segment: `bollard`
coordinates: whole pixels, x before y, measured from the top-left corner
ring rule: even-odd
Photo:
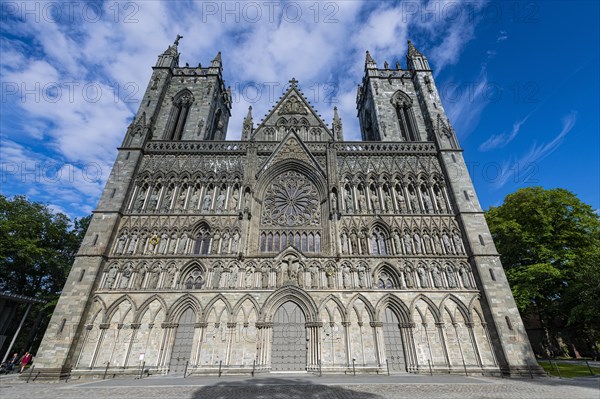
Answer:
[[[218,377],[221,377],[222,371],[222,360],[220,360],[219,363],[219,370]]]
[[[30,370],[27,378],[26,383],[29,383],[29,381],[31,377],[33,370],[35,366],[36,365],[32,365],[30,368]]]
[[[433,376],[431,364],[430,360],[428,360],[428,365],[430,373],[430,376]]]
[[[593,377],[594,373],[592,369],[587,360],[585,360],[585,362],[589,370],[591,375],[592,375]]]
[[[530,376],[531,379],[535,378],[533,376],[533,375],[532,371],[531,366],[528,362],[527,364],[527,366]]]
[[[188,366],[189,364],[189,360],[186,360],[186,363],[184,371],[184,376],[182,377],[186,378]]]
[[[252,372],[251,374],[253,378],[255,373],[256,360],[253,360],[253,365]]]
[[[555,366],[560,380],[561,378],[562,380],[562,378],[558,365],[556,361],[554,361]]]
[[[352,361],[353,359],[353,375],[356,376],[355,364],[355,360],[357,359],[353,358]]]
[[[323,376],[322,375],[321,361],[318,362],[319,370],[319,377]]]
[[[145,361],[143,361],[142,364],[140,371],[140,374],[139,379],[142,379],[143,377],[143,373],[145,365]]]
[[[387,375],[390,376],[389,363],[387,357],[386,360],[386,365],[387,371]]]
[[[107,373],[110,363],[111,362],[107,362],[107,363],[103,377],[103,381],[106,377]]]

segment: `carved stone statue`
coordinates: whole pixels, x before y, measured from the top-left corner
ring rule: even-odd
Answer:
[[[153,289],[157,288],[157,286],[159,278],[159,270],[156,268],[151,270],[149,277],[147,286],[149,289]]]
[[[343,266],[342,273],[343,287],[346,288],[351,288],[351,283],[350,268],[347,264]]]
[[[440,288],[442,287],[442,283],[441,274],[438,267],[434,267],[432,270],[432,274],[434,285],[436,288]]]
[[[125,289],[128,287],[132,274],[132,270],[129,266],[123,270],[119,286],[120,289]]]
[[[161,236],[159,243],[159,248],[158,253],[161,254],[165,254],[166,252],[168,241],[169,236],[168,236],[166,232],[164,232]]]
[[[233,191],[230,202],[229,206],[230,210],[235,211],[237,210],[239,199],[239,191],[236,187]]]
[[[414,243],[414,248],[415,254],[421,254],[421,242],[419,234],[416,232],[415,231],[413,235]]]
[[[447,266],[445,270],[447,279],[448,280],[448,284],[450,288],[455,288],[457,287],[457,283],[456,278],[454,271],[451,266]]]
[[[358,284],[360,288],[366,288],[366,270],[364,266],[363,265],[359,265],[357,269],[358,273]]]
[[[418,269],[418,273],[421,287],[423,288],[427,288],[429,285],[427,276],[427,272],[423,267],[419,267]]]
[[[146,209],[149,210],[155,210],[158,202],[158,195],[157,191],[159,191],[158,187],[157,189],[153,190],[152,194],[150,195],[148,207],[147,205]]]
[[[136,232],[134,232],[131,237],[130,239],[128,248],[127,252],[130,254],[135,254],[135,253],[137,249],[138,240],[138,236]]]
[[[202,207],[202,211],[206,211],[205,212],[210,210],[212,200],[210,192],[208,192],[204,195],[203,200]]]
[[[269,282],[269,276],[270,272],[269,268],[265,266],[261,270],[261,278],[262,288],[268,288]]]
[[[219,288],[226,288],[229,286],[231,270],[227,267],[224,267],[220,276],[220,279],[218,285]]]
[[[177,250],[178,254],[184,254],[186,251],[186,249],[188,241],[188,236],[187,232],[184,231],[181,237],[180,238],[179,245]]]
[[[108,289],[112,289],[117,275],[117,269],[116,267],[112,267],[109,271],[104,285],[104,288]]]
[[[423,199],[426,209],[428,213],[433,213],[434,211],[433,205],[430,197],[428,193],[426,192],[424,193],[423,194]]]
[[[177,270],[175,266],[171,266],[167,271],[167,274],[164,285],[164,288],[171,289],[169,288],[174,288],[175,280],[175,278]]]
[[[190,209],[197,209],[199,201],[199,189],[195,189],[191,198],[191,202]]]
[[[446,232],[444,232],[442,238],[446,251],[448,254],[452,254],[453,253],[452,246],[450,239]]]
[[[167,189],[162,202],[161,204],[161,208],[162,210],[166,210],[170,209],[173,195],[173,189]]]
[[[422,239],[423,239],[424,247],[424,251],[426,254],[430,254],[432,253],[431,244],[431,239],[427,232],[424,232]]]
[[[174,254],[175,252],[176,247],[177,243],[177,234],[174,232],[173,232],[170,238],[169,243],[168,253],[170,254]]]
[[[116,254],[123,254],[127,240],[127,235],[124,231],[124,233],[122,233],[118,240],[116,252]]]
[[[394,231],[392,236],[393,238],[394,245],[396,250],[396,254],[402,254],[402,246],[399,234],[397,231]]]
[[[239,269],[236,263],[231,267],[230,271],[231,275],[230,276],[229,287],[231,288],[235,288],[237,284]]]
[[[411,268],[410,267],[406,267],[404,270],[404,275],[407,288],[412,288],[414,287],[414,283],[413,272]]]
[[[309,269],[310,273],[311,284],[311,288],[318,288],[319,284],[319,277],[318,279],[319,273],[319,269],[317,266],[313,264]]]
[[[177,201],[177,208],[181,210],[185,209],[185,203],[187,194],[187,190],[183,188],[181,188]]]
[[[348,242],[348,237],[346,233],[344,231],[341,236],[342,253],[344,254],[348,254],[349,253]]]
[[[462,254],[463,252],[462,244],[462,240],[460,236],[456,231],[453,236],[455,249],[457,254]]]
[[[334,271],[333,267],[329,266],[326,270],[327,283],[328,287],[329,288],[334,288],[334,279],[335,269]]]
[[[412,241],[409,233],[406,231],[404,235],[404,244],[406,252],[406,254],[412,254]]]
[[[355,212],[354,211],[354,208],[352,202],[352,197],[349,191],[347,191],[345,196],[345,200],[346,212],[351,213]]]
[[[471,284],[468,271],[467,270],[465,267],[461,267],[460,269],[460,273],[464,288],[471,288]]]
[[[235,254],[236,253],[238,252],[238,246],[240,237],[238,232],[236,231],[235,231],[232,238],[231,249],[231,253]]]
[[[222,191],[217,197],[216,202],[216,209],[217,213],[221,213],[224,209],[225,201],[225,196]]]
[[[359,197],[360,211],[363,213],[367,212],[368,208],[367,207],[366,198],[363,190],[360,190],[359,193]]]

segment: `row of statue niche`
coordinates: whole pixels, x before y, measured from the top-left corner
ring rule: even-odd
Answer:
[[[441,236],[437,233],[430,234],[425,230],[420,234],[416,229],[412,233],[405,229],[402,237],[396,229],[392,234],[392,240],[396,255],[418,255],[422,254],[451,255],[461,255],[465,253],[461,236],[457,231],[453,232],[451,238],[445,230]],[[369,253],[366,234],[361,230],[358,234],[353,231],[349,234],[345,231],[341,233],[342,254],[363,255]],[[385,255],[386,253],[374,251],[369,252]]]
[[[447,213],[450,208],[440,188],[436,185],[432,188],[424,184],[422,185],[420,190],[415,190],[413,186],[409,185],[406,189],[400,184],[396,184],[393,195],[388,185],[381,186],[371,185],[367,196],[363,185],[359,184],[356,188],[349,184],[345,184],[343,204],[347,213],[366,213],[370,212],[379,213],[442,213]],[[408,201],[405,200],[408,194]],[[356,197],[353,192],[357,193]],[[336,208],[334,205],[334,212]]]
[[[144,231],[141,235],[135,230],[129,234],[126,230],[122,232],[118,239],[114,253],[117,255],[132,255],[139,254],[146,255],[150,254],[171,255],[183,255],[188,254],[192,251],[195,241],[186,229],[180,235],[176,230],[171,233],[166,232],[149,234]],[[219,254],[237,253],[240,239],[239,233],[235,230],[232,235],[226,231],[221,235],[217,234],[213,237],[213,254]]]
[[[394,280],[388,272],[383,269],[374,279],[376,288],[385,289],[393,289],[432,288],[473,288],[470,270],[464,266],[460,267],[458,273],[460,276],[460,283],[455,270],[452,266],[448,265],[442,270],[437,266],[427,268],[423,266],[419,266],[414,270],[410,267],[406,267],[399,273],[399,282],[400,286],[398,287]]]
[[[149,289],[170,288],[174,287],[177,270],[174,265],[162,270],[158,265],[151,268],[143,267],[137,269],[130,265],[126,266],[121,268],[112,265],[106,272],[106,277],[102,286],[105,289],[132,289],[136,290],[141,289]]]
[[[158,210],[162,212],[166,212],[172,210],[184,211],[185,210],[199,210],[204,213],[213,211],[216,213],[236,212],[238,208],[240,199],[240,190],[237,184],[233,186],[231,190],[228,190],[227,186],[215,187],[212,184],[208,186],[199,186],[201,185],[190,186],[184,185],[180,187],[172,185],[169,185],[165,190],[159,205],[160,196],[163,189],[161,185],[156,185],[148,196],[148,185],[144,185],[140,187],[133,205],[133,211],[140,212],[143,210],[152,211]],[[178,193],[175,199],[175,193]],[[226,195],[230,192],[229,197]]]

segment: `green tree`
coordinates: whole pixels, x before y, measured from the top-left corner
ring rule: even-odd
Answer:
[[[40,329],[45,328],[67,278],[77,252],[91,219],[92,215],[72,221],[64,214],[54,212],[44,204],[28,201],[23,195],[10,198],[0,195],[0,291],[37,298],[46,301],[44,305],[33,306],[31,312],[32,316],[37,314],[38,318],[30,317],[23,331],[33,328],[36,321],[40,323]],[[34,337],[30,335],[21,334],[16,348],[24,348]]]
[[[569,326],[580,332],[586,332],[591,341],[597,340],[597,319],[595,326],[591,321],[598,318],[598,307],[592,308],[598,289],[585,280],[599,275],[600,263],[592,261],[598,253],[600,241],[600,219],[591,207],[580,200],[572,193],[563,189],[546,190],[540,187],[530,187],[521,189],[505,198],[504,204],[498,207],[491,207],[486,213],[486,218],[506,272],[517,305],[523,316],[535,316],[545,329],[547,337],[546,345],[553,352],[559,351],[564,338],[556,326]],[[585,301],[578,300],[582,288],[589,292],[590,299]]]

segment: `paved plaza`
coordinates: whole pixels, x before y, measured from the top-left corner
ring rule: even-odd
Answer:
[[[571,379],[546,378],[528,379],[508,379],[477,377],[404,375],[396,376],[360,376],[332,375],[320,377],[312,375],[285,374],[252,377],[239,376],[207,377],[170,377],[158,376],[141,379],[74,380],[58,383],[23,382],[14,375],[0,377],[0,398],[25,397],[39,399],[89,399],[104,398],[119,399],[123,398],[232,399],[285,399],[339,399],[420,398],[490,398],[525,399],[538,398],[542,399],[585,398],[600,399],[600,376]]]

